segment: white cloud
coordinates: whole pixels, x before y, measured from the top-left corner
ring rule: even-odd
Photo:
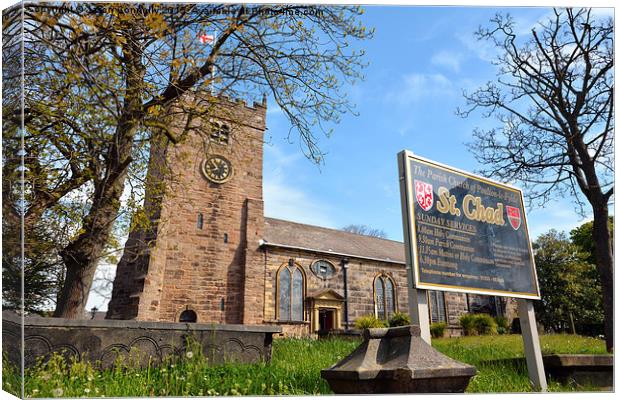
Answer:
[[[603,20],[609,18],[614,19],[614,8],[595,7],[597,8],[591,8],[591,15],[594,19],[599,20]]]
[[[269,116],[273,116],[283,114],[283,110],[275,103],[269,103],[267,109],[266,114]]]
[[[325,211],[330,207],[318,201],[310,194],[286,181],[280,176],[274,176],[264,180],[264,195],[265,215],[270,217],[321,226],[332,227],[335,225]]]
[[[463,58],[462,54],[444,50],[436,53],[431,57],[431,64],[437,66],[445,68],[450,69],[455,72],[459,72],[461,63]]]
[[[465,48],[475,55],[478,58],[486,62],[495,60],[498,54],[498,50],[492,42],[488,40],[478,40],[474,35],[470,33],[471,34],[461,34],[457,35],[457,39],[463,44]]]
[[[412,74],[405,75],[399,83],[398,88],[391,91],[386,94],[386,101],[393,102],[403,105],[408,105],[414,102],[431,97],[448,96],[453,94],[453,86],[450,80],[441,73],[433,74],[410,73]]]
[[[266,216],[287,220],[315,225],[330,227],[336,226],[328,215],[329,205],[323,203],[303,188],[296,185],[296,179],[289,174],[295,163],[306,161],[300,153],[295,151],[286,153],[277,146],[264,146],[265,159],[269,159],[265,169],[263,186],[264,196],[264,211]]]
[[[551,229],[568,233],[573,229],[592,219],[591,214],[588,214],[585,218],[576,212],[573,204],[568,201],[552,200],[543,207],[536,207],[529,209],[527,215],[530,234],[531,239],[534,240],[542,234],[547,232]]]

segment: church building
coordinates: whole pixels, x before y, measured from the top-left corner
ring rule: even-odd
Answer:
[[[404,243],[267,217],[263,214],[263,138],[266,127],[266,102],[249,104],[220,97],[208,121],[204,120],[178,145],[164,139],[152,144],[145,204],[151,222],[147,228],[136,228],[131,232],[118,267],[106,318],[154,321],[232,324],[278,324],[286,335],[305,336],[333,330],[352,328],[359,317],[370,315],[386,320],[395,312],[409,312]],[[435,291],[428,291],[431,322],[446,322],[450,335],[460,335],[458,318],[466,312],[483,312],[513,318],[516,310],[512,299]]]

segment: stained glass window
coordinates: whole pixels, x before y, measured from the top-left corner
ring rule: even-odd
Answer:
[[[290,272],[288,268],[284,268],[280,271],[279,275],[279,318],[282,320],[290,320],[291,293],[291,276]]]
[[[391,278],[384,275],[376,276],[374,287],[374,294],[376,317],[380,319],[389,319],[396,311],[396,296],[394,284]]]
[[[440,291],[429,291],[430,302],[431,316],[431,322],[446,322],[445,303],[445,296],[444,292]]]
[[[278,313],[277,318],[282,321],[303,321],[304,279],[303,273],[299,267],[293,264],[293,266],[283,266],[278,273]]]
[[[300,270],[296,268],[293,274],[293,284],[292,291],[291,308],[291,312],[292,320],[297,321],[303,321],[303,276]]]
[[[386,287],[385,293],[386,301],[386,309],[387,315],[385,317],[390,318],[392,314],[394,314],[395,310],[394,293],[394,289],[392,281],[388,278],[384,278],[385,287]]]
[[[381,319],[385,319],[385,309],[384,294],[383,279],[379,276],[375,281],[375,298],[377,318]]]

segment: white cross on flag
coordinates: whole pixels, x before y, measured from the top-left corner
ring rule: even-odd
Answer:
[[[210,34],[201,34],[199,37],[200,42],[203,44],[211,44],[214,42],[215,38],[215,36]]]

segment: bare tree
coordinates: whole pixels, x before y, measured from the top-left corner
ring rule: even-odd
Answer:
[[[499,55],[494,63],[498,68],[498,77],[472,93],[464,93],[467,106],[457,112],[465,118],[476,110],[482,110],[484,117],[496,117],[501,127],[488,130],[477,129],[474,133],[475,141],[469,144],[470,150],[484,167],[483,174],[507,181],[519,181],[524,185],[525,193],[534,204],[543,204],[553,195],[572,196],[582,213],[589,204],[594,220],[593,234],[597,267],[603,287],[602,291],[605,319],[605,333],[608,352],[613,349],[613,250],[608,222],[608,207],[613,197],[614,82],[613,69],[613,23],[611,19],[595,19],[589,9],[555,9],[552,17],[538,25],[527,38],[517,37],[512,19],[508,16],[496,15],[489,28],[480,28],[476,34],[478,39],[491,41],[499,49]]]
[[[380,238],[387,238],[386,232],[381,229],[375,228],[362,224],[351,224],[341,228],[341,230],[361,235]]]
[[[306,7],[299,5],[268,7],[205,5],[91,3],[26,3],[24,7],[24,34],[18,29],[4,30],[20,37],[33,66],[26,71],[26,103],[23,111],[27,143],[31,143],[27,176],[33,187],[26,219],[37,220],[44,212],[77,192],[84,196],[79,232],[59,253],[66,267],[66,277],[55,312],[56,316],[72,318],[82,315],[97,265],[110,247],[115,247],[112,233],[119,223],[129,224],[141,220],[121,206],[121,195],[130,192],[128,204],[140,209],[140,197],[145,193],[145,172],[151,143],[163,138],[177,144],[195,126],[194,119],[208,119],[216,97],[212,93],[244,98],[269,93],[288,118],[306,156],[319,164],[322,160],[317,134],[331,133],[325,123],[337,122],[342,114],[352,110],[343,86],[362,77],[363,53],[352,47],[351,42],[371,35],[357,20],[362,11],[356,7]],[[169,122],[177,113],[182,114],[187,126],[172,130]],[[22,114],[20,106],[6,114],[19,126]],[[211,44],[201,43],[199,36],[209,33],[218,33]]]

